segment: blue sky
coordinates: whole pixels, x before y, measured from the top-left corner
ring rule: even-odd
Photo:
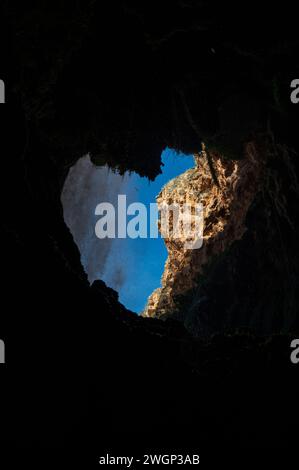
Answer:
[[[142,311],[145,306],[148,297],[155,289],[161,285],[160,280],[163,273],[165,263],[167,256],[167,251],[163,240],[160,236],[159,238],[133,239],[128,238],[122,241],[121,250],[116,249],[113,256],[111,252],[104,277],[113,288],[113,275],[111,275],[115,268],[115,256],[119,256],[126,271],[125,281],[118,290],[120,301],[128,308],[138,313]],[[136,201],[144,203],[149,209],[149,204],[154,202],[162,187],[170,180],[194,166],[193,156],[178,155],[170,149],[166,149],[162,154],[162,174],[158,175],[153,182],[134,173],[131,176],[127,184],[136,188]]]
[[[107,285],[118,291],[120,302],[133,311],[140,313],[145,306],[148,297],[159,285],[167,255],[166,247],[162,238],[112,239],[99,240],[95,235],[95,224],[99,217],[95,215],[95,208],[98,203],[107,201],[116,204],[118,194],[127,194],[127,206],[132,202],[142,202],[149,209],[149,204],[154,202],[162,187],[170,180],[194,166],[193,155],[178,154],[167,148],[162,154],[162,174],[158,175],[153,182],[134,173],[121,176],[113,172],[106,167],[96,168],[90,161],[89,156],[82,157],[70,171],[65,183],[61,199],[64,211],[64,218],[72,233],[81,253],[81,261],[91,283],[96,279],[103,279]],[[128,216],[128,221],[134,216]]]

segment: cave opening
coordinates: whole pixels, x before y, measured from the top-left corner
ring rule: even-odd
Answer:
[[[166,245],[161,237],[150,237],[150,227],[145,237],[141,236],[133,237],[120,235],[116,232],[113,237],[98,238],[96,230],[96,225],[99,218],[96,214],[96,208],[104,203],[110,207],[116,208],[120,197],[125,198],[126,205],[133,207],[136,202],[142,204],[149,210],[163,186],[171,180],[194,166],[193,156],[179,153],[166,147],[161,156],[161,172],[152,182],[134,172],[126,172],[123,176],[106,166],[98,167],[92,163],[89,155],[82,156],[69,170],[61,195],[64,219],[72,234],[81,256],[81,262],[90,282],[101,279],[110,287],[118,292],[120,302],[127,308],[133,312],[142,313],[148,298],[155,289],[161,286],[161,280],[167,255]],[[131,213],[128,217],[129,222],[133,218]],[[147,224],[152,224],[154,220],[148,220]],[[117,218],[117,209],[115,213]]]

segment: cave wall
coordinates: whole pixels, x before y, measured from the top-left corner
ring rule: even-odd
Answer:
[[[272,338],[267,342],[250,336],[214,338],[205,344],[190,337],[180,323],[139,318],[126,310],[117,302],[117,295],[100,282],[89,287],[81,265],[79,253],[63,221],[60,194],[68,169],[82,155],[90,152],[95,164],[107,163],[121,171],[133,170],[152,178],[159,172],[161,150],[167,145],[187,153],[197,151],[202,137],[212,147],[230,157],[241,158],[245,137],[253,132],[265,130],[270,121],[276,142],[297,150],[297,112],[289,101],[289,82],[296,74],[297,41],[284,41],[281,23],[285,16],[272,5],[273,18],[267,29],[267,39],[261,40],[267,16],[248,7],[248,26],[242,21],[243,5],[234,10],[226,4],[216,8],[214,3],[188,2],[142,3],[125,1],[118,5],[93,1],[31,2],[3,1],[1,19],[7,47],[7,106],[1,115],[3,155],[2,214],[3,333],[7,347],[7,359],[11,368],[1,389],[6,407],[3,413],[2,442],[33,449],[50,448],[78,449],[74,459],[84,449],[95,449],[100,440],[105,445],[133,440],[140,443],[182,442],[186,440],[208,446],[212,442],[246,445],[276,444],[289,445],[295,438],[291,428],[298,391],[294,385],[294,370],[289,367],[288,354],[289,338]],[[217,289],[216,282],[231,263],[208,276],[207,291]],[[228,254],[234,261],[236,270],[245,269],[237,248]],[[228,275],[226,301],[239,285]],[[282,252],[278,253],[274,260],[282,270]],[[293,238],[288,253],[298,248]],[[263,429],[256,429],[261,415],[263,419]],[[244,240],[245,246],[252,247],[252,239]],[[252,278],[256,293],[259,279]],[[282,184],[289,186],[288,175]],[[261,247],[253,245],[256,255]],[[291,296],[288,302],[297,306]]]
[[[298,182],[291,156],[287,147],[276,144],[273,134],[269,131],[266,135],[256,135],[255,139],[244,146],[243,158],[239,160],[228,159],[217,153],[210,153],[210,165],[205,155],[201,155],[196,166],[166,184],[156,199],[161,211],[164,204],[182,206],[187,203],[195,207],[199,202],[203,209],[203,245],[196,249],[186,249],[184,236],[177,237],[175,231],[163,234],[168,253],[168,257],[162,277],[162,286],[151,295],[143,315],[162,319],[174,318],[182,322],[193,335],[205,336],[221,332],[247,329],[259,334],[268,334],[297,331],[298,325],[298,260],[296,247],[298,228]]]

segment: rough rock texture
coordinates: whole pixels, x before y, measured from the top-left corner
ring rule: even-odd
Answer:
[[[252,327],[264,332],[274,326],[275,311],[269,325],[261,325],[261,318],[257,320],[255,312],[260,295],[248,302],[252,309],[246,317],[240,308],[241,304],[237,300],[236,319],[232,320],[231,309],[232,305],[228,308],[224,303],[217,306],[215,299],[217,295],[217,288],[210,287],[211,291],[209,298],[203,284],[211,286],[215,283],[214,274],[210,275],[208,268],[221,260],[221,255],[228,252],[230,247],[242,239],[247,230],[247,213],[263,192],[269,193],[267,186],[271,171],[265,168],[269,158],[268,151],[270,143],[264,144],[251,142],[245,146],[243,159],[238,161],[228,160],[215,152],[211,155],[219,186],[213,180],[207,160],[202,158],[199,168],[190,169],[167,184],[157,197],[158,206],[162,208],[163,203],[181,205],[186,202],[196,203],[200,202],[203,206],[203,246],[196,250],[184,248],[184,238],[166,237],[165,242],[168,252],[168,257],[162,279],[162,287],[155,290],[149,298],[143,316],[149,317],[165,318],[169,317],[184,321],[186,327],[193,333],[203,335],[216,330],[245,327]],[[276,192],[270,189],[272,203],[281,205],[281,217],[285,211],[286,198],[276,179]],[[269,246],[255,227],[254,236],[261,244],[265,243],[265,251]],[[270,210],[266,203],[263,209],[264,222],[267,226],[267,216]],[[246,283],[245,273],[240,269],[235,275]],[[293,182],[294,188],[293,197],[298,198],[298,186],[295,178]],[[234,260],[229,256],[226,266],[233,268]],[[254,252],[254,244],[246,248],[249,256]],[[213,305],[212,312],[206,313],[207,305]],[[225,285],[229,278],[225,276],[220,282]],[[272,224],[270,231],[275,233],[276,229]],[[234,293],[235,298],[239,295],[240,291]],[[280,313],[283,318],[283,308]],[[253,317],[256,325],[252,324]],[[276,275],[276,279],[283,279]],[[291,317],[289,309],[287,315]],[[285,221],[288,225],[291,221]],[[216,323],[214,317],[218,318]]]
[[[214,256],[223,252],[235,241],[241,238],[245,231],[245,218],[248,210],[259,188],[259,183],[262,164],[257,158],[257,152],[253,143],[249,143],[246,149],[246,158],[239,161],[228,160],[214,153],[212,159],[219,185],[215,184],[206,158],[202,157],[199,165],[178,176],[166,184],[156,199],[160,210],[165,202],[167,205],[176,204],[181,205],[188,203],[194,206],[200,202],[203,207],[203,246],[198,249],[188,249],[184,247],[186,239],[182,236],[178,238],[172,233],[164,238],[168,252],[168,256],[162,278],[162,287],[155,290],[149,298],[148,303],[143,314],[146,317],[152,316],[157,317],[174,316],[182,318],[176,301],[176,297],[183,295],[198,284],[198,275],[203,273],[203,268],[210,260]]]

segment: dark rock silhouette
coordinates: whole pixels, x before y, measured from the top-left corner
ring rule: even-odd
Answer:
[[[119,7],[110,2],[81,1],[52,3],[4,2],[3,36],[9,37],[5,112],[1,109],[1,139],[6,151],[2,158],[1,215],[2,259],[2,313],[1,334],[6,343],[7,373],[1,388],[4,408],[1,424],[2,456],[12,446],[30,449],[37,458],[39,449],[50,448],[49,462],[59,453],[61,463],[86,462],[105,449],[162,447],[212,449],[273,448],[295,446],[298,417],[298,372],[289,360],[290,331],[298,329],[298,300],[297,191],[291,171],[298,171],[298,109],[289,101],[289,82],[297,74],[298,41],[286,41],[281,23],[290,16],[287,7],[282,11],[271,5],[271,23],[251,5],[246,11],[247,26],[242,22],[244,5],[232,8],[194,1],[167,1],[163,8],[154,2],[125,1]],[[231,331],[205,340],[192,337],[179,322],[140,318],[119,304],[116,295],[99,280],[89,287],[76,246],[62,216],[60,194],[69,166],[89,151],[95,164],[107,163],[121,171],[134,170],[153,179],[159,172],[161,151],[167,146],[192,154],[200,151],[199,133],[208,146],[230,158],[242,158],[244,142],[260,133],[273,136],[278,154],[268,161],[271,172],[268,183],[270,191],[263,193],[248,215],[248,231],[241,244],[235,244],[210,268],[203,285],[206,296],[193,297],[192,317],[200,311],[211,332],[218,330],[218,310],[232,308]],[[268,337],[259,337],[242,328],[249,315],[254,325],[266,316]],[[293,166],[289,168],[283,160],[286,147]],[[285,335],[271,336],[272,332],[283,330]],[[265,222],[265,203],[270,215]],[[279,314],[277,304],[285,310]]]

